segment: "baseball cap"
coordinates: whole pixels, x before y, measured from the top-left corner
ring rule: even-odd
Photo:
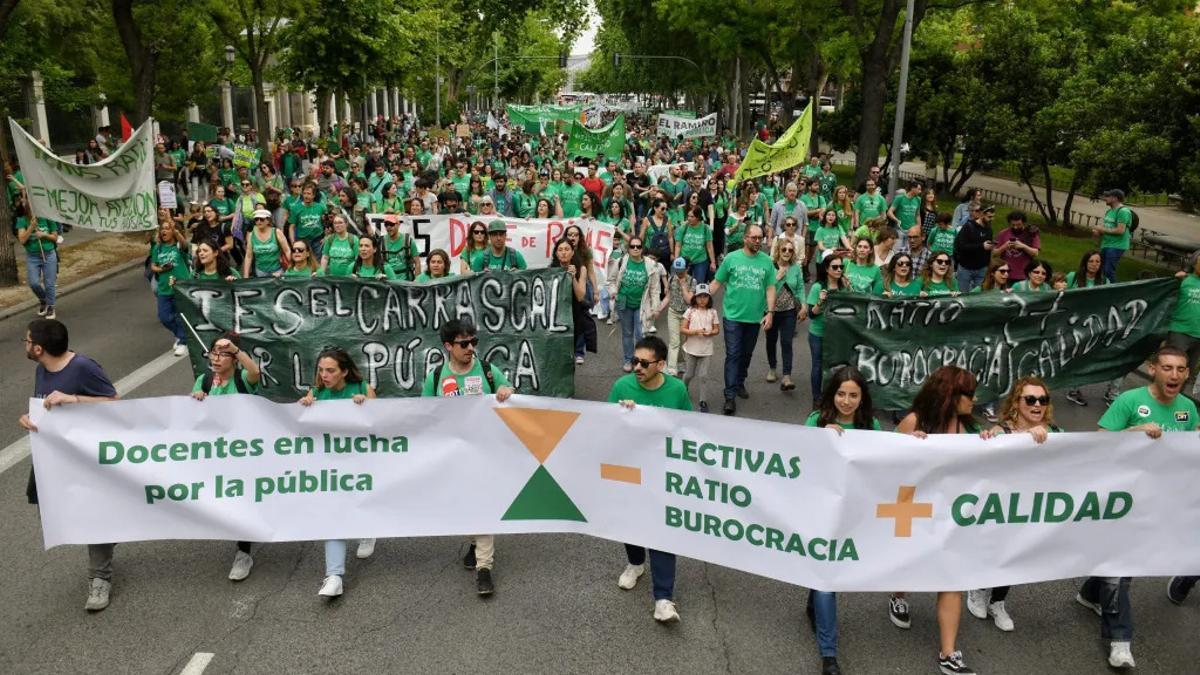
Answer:
[[[1124,190],[1116,189],[1109,189],[1111,190],[1106,190],[1103,194],[1104,197],[1115,197],[1120,200],[1123,200],[1125,196]]]
[[[487,226],[487,233],[490,234],[498,232],[507,233],[507,224],[502,220],[497,219],[489,222]]]
[[[710,290],[708,284],[697,284],[696,289],[695,287],[694,295],[698,295],[702,294],[711,296]]]
[[[270,211],[265,209],[258,209],[253,212],[252,219],[269,219],[273,217]]]
[[[687,268],[687,262],[685,258],[681,257],[678,257],[673,260],[672,265],[672,269],[676,271],[680,271]]]

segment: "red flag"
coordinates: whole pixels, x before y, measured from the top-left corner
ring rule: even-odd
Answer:
[[[129,140],[133,133],[133,129],[129,122],[122,112],[120,116],[121,130],[121,140],[123,143]]]

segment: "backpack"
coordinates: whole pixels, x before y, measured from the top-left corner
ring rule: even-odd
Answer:
[[[668,251],[669,245],[668,226],[664,225],[660,227],[656,227],[651,220],[648,230],[649,236],[649,245],[647,248],[652,251]]]
[[[250,393],[243,379],[241,367],[235,369],[233,379],[237,393],[244,394]],[[201,386],[201,390],[204,394],[208,395],[213,387],[214,381],[213,373],[209,371],[202,376]]]
[[[494,394],[496,391],[496,387],[493,374],[491,368],[491,364],[485,359],[480,356],[479,361],[491,393]],[[434,380],[435,386],[440,385],[445,366],[445,360],[438,366]]]
[[[1122,206],[1123,209],[1127,210],[1130,214],[1130,223],[1127,229],[1131,235],[1137,230],[1140,224],[1140,219],[1137,213],[1128,207]]]

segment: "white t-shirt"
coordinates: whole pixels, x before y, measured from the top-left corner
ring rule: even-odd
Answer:
[[[715,308],[701,309],[697,307],[691,307],[684,312],[683,319],[683,325],[692,330],[710,329],[719,327],[719,317]],[[683,345],[684,352],[693,356],[712,356],[714,336],[702,335],[688,335]]]

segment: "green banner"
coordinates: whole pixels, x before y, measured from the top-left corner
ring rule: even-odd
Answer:
[[[188,122],[186,127],[189,140],[196,141],[215,142],[217,139],[218,128],[213,125],[197,122]]]
[[[479,329],[478,353],[503,370],[517,392],[567,398],[574,394],[573,329],[570,282],[559,268],[511,272],[492,272],[425,284],[359,280],[351,278],[263,278],[233,282],[187,280],[176,283],[174,299],[186,323],[192,366],[197,377],[209,368],[204,352],[224,331],[233,330],[241,336],[242,346],[262,367],[264,394],[275,401],[292,401],[303,395],[314,381],[316,355],[327,345],[345,348],[369,383],[375,386],[380,397],[419,396],[426,373],[443,361],[443,345],[437,331],[451,318],[470,319]]]
[[[730,185],[783,171],[807,161],[813,125],[812,102],[810,101],[804,112],[775,143],[769,145],[756,138],[752,142],[743,161],[730,182]]]
[[[579,120],[583,109],[582,105],[565,106],[553,105],[526,105],[508,104],[506,108],[511,125],[522,125],[527,133],[539,133],[546,127],[553,128],[557,122],[571,123]]]
[[[832,369],[848,364],[858,368],[870,384],[874,407],[893,410],[906,409],[928,375],[942,365],[957,365],[973,372],[978,379],[977,400],[988,403],[1007,395],[1013,382],[1027,374],[1042,377],[1053,390],[1106,381],[1128,374],[1159,346],[1169,324],[1179,285],[1176,279],[1158,279],[1057,292],[988,293],[899,299],[838,292],[828,296],[822,358],[827,378]]]
[[[568,157],[574,158],[580,156],[593,158],[602,153],[608,158],[620,159],[623,151],[625,140],[625,130],[624,115],[619,115],[613,122],[594,130],[588,128],[578,121],[573,122],[571,128],[566,150]]]

